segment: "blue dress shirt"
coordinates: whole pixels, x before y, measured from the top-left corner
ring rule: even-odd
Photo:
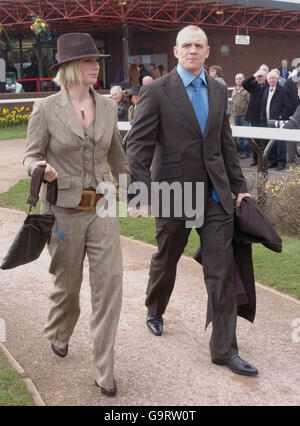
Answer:
[[[195,78],[195,76],[190,73],[184,68],[179,64],[178,63],[177,70],[177,71],[181,79],[189,97],[189,98],[192,103],[192,97],[194,89],[191,85],[192,82]],[[203,67],[201,73],[198,78],[202,79],[203,84],[201,86],[199,90],[203,93],[201,93],[203,100],[206,106],[206,111],[209,111],[208,92],[207,82],[206,79],[204,69]],[[215,190],[213,188],[212,193],[213,197],[216,202],[220,202],[219,198]]]

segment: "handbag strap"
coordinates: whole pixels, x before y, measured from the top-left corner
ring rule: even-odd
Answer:
[[[35,207],[39,199],[39,194],[41,186],[43,181],[46,165],[40,165],[34,169],[32,176],[30,188],[30,194],[27,200],[27,202],[31,207]],[[57,200],[58,188],[57,183],[57,179],[51,182],[47,182],[47,188],[46,201],[50,203],[51,205],[55,205]]]

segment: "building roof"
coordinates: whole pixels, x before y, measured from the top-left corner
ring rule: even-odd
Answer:
[[[60,0],[0,0],[0,22],[8,33],[31,33],[30,27],[36,17],[41,16],[47,21],[49,25],[59,33],[64,33],[76,30],[97,33],[104,33],[110,31],[121,31],[122,25],[127,23],[131,30],[148,31],[178,29],[185,25],[193,23],[205,28],[217,28],[255,31],[300,32],[300,4],[289,2],[273,0],[221,0],[217,1],[201,0],[87,0],[74,0],[70,1]]]
[[[298,0],[287,1],[285,0],[284,1],[280,0],[235,0],[237,1],[229,0],[220,0],[219,3],[229,4],[234,5],[239,5],[252,8],[275,9],[277,9],[285,11],[300,11],[300,1]]]

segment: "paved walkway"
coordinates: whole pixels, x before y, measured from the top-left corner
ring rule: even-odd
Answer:
[[[190,258],[182,257],[179,263],[176,286],[165,316],[165,327],[163,336],[155,337],[147,329],[145,322],[144,294],[147,282],[149,262],[155,247],[127,238],[121,237],[124,260],[124,292],[122,312],[117,335],[115,361],[115,376],[118,383],[118,396],[112,399],[104,397],[95,386],[90,374],[91,344],[89,330],[90,304],[90,291],[88,283],[88,261],[85,262],[81,299],[81,315],[70,342],[69,355],[63,360],[53,354],[42,333],[49,307],[48,297],[52,284],[48,271],[49,257],[46,249],[37,261],[12,270],[0,271],[0,317],[6,321],[7,336],[5,347],[22,366],[27,377],[31,378],[46,405],[106,405],[134,406],[153,405],[182,405],[186,406],[207,405],[300,405],[300,374],[299,363],[300,343],[294,338],[300,335],[292,324],[293,319],[300,318],[300,302],[257,284],[257,315],[254,325],[239,318],[237,334],[241,356],[258,367],[260,372],[257,377],[251,378],[234,375],[228,368],[211,365],[208,346],[211,329],[204,331],[206,307],[207,300],[201,267]],[[6,252],[24,217],[24,213],[0,208],[0,245],[2,255]],[[0,143],[0,170],[4,169]]]

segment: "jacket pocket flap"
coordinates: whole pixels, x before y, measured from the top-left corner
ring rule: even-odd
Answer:
[[[58,177],[57,182],[58,180],[58,189],[69,189],[71,186],[72,179],[71,177],[61,176],[63,177]]]
[[[162,157],[162,164],[167,164],[171,163],[180,162],[181,160],[181,153],[179,152],[172,152],[168,153],[164,153]]]

